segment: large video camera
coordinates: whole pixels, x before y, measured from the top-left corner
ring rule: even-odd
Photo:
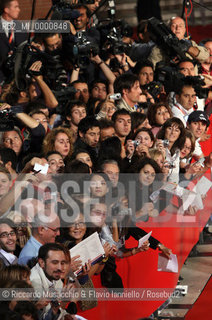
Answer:
[[[91,55],[96,56],[98,53],[99,55],[99,47],[96,43],[86,36],[86,35],[85,31],[80,31],[78,32],[77,33],[77,41],[75,45],[73,46],[73,50],[72,54],[73,56],[73,60],[74,64],[81,68],[81,69],[86,68],[89,64]]]
[[[188,59],[188,58],[185,54],[191,46],[191,41],[185,39],[179,40],[175,34],[171,31],[171,29],[162,22],[157,19],[153,17],[149,19],[148,20],[148,30],[150,34],[150,38],[160,47],[161,47],[166,54],[172,59],[177,57],[180,59]]]
[[[70,4],[71,3],[67,0],[52,0],[53,8],[52,7],[53,13],[51,19],[54,20],[68,20],[73,21],[73,19],[75,19],[80,16],[80,13],[76,10],[74,10],[74,5]],[[83,4],[85,5],[90,4],[94,4],[95,1],[93,0],[79,0],[78,3],[79,4]]]
[[[98,29],[101,35],[102,43],[102,50],[104,53],[106,52],[113,55],[126,53],[128,56],[131,50],[131,45],[127,44],[128,43],[123,42],[123,37],[131,37],[133,32],[131,27],[123,20],[109,20],[109,22],[106,20],[108,22],[107,24],[101,23],[98,27]]]
[[[202,87],[205,85],[204,80],[202,76],[186,76],[186,78],[183,74],[179,73],[177,68],[172,66],[167,66],[162,63],[156,68],[155,75],[155,80],[163,84],[165,89],[166,93],[173,92],[178,92],[179,88],[185,83],[189,83],[195,90],[196,94],[200,99],[207,98],[209,89]]]
[[[128,54],[129,52],[130,45],[122,41],[122,38],[117,32],[113,31],[108,35],[107,40],[107,52],[113,54],[111,55],[116,55],[125,53]]]

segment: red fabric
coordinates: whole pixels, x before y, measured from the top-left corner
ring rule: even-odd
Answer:
[[[212,291],[212,277],[211,277],[201,294],[200,296],[195,303],[192,308],[187,314],[185,318],[185,320],[192,320],[207,319],[211,319],[212,309],[211,303]]]
[[[207,140],[203,142],[200,142],[201,147],[204,155],[207,156],[212,152],[212,113],[210,117],[209,116],[210,124],[208,128],[207,133],[208,134],[210,134],[210,138]]]

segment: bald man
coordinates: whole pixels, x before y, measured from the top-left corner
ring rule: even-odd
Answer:
[[[191,45],[188,49],[186,53],[186,57],[187,56],[191,59],[195,59],[202,63],[206,60],[207,60],[209,56],[209,52],[206,48],[202,46],[198,46],[195,42],[195,41],[191,40]],[[170,26],[171,31],[174,33],[179,40],[186,39],[185,36],[186,29],[184,20],[180,17],[176,17],[171,19]],[[166,62],[170,62],[170,57],[166,55],[166,52],[161,48],[157,46],[155,46],[152,51],[149,57],[149,60],[153,63],[154,67],[155,67],[158,62],[162,61]]]

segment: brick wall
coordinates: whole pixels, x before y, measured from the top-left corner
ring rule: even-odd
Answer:
[[[44,18],[48,12],[51,6],[51,0],[36,0],[35,12],[34,19],[40,18]],[[19,0],[19,2],[21,10],[19,17],[20,20],[26,20],[30,19],[31,15],[32,6],[33,0]]]

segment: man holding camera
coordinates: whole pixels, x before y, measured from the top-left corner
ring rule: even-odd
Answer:
[[[171,19],[170,26],[171,31],[174,33],[179,40],[187,40],[187,45],[188,49],[185,53],[191,60],[195,59],[201,63],[208,59],[209,55],[208,51],[205,47],[199,46],[192,40],[188,40],[185,38],[185,34],[186,30],[185,23],[183,19],[179,17],[176,17]],[[170,58],[163,49],[157,46],[155,46],[152,50],[151,54],[150,55],[149,60],[156,66],[157,63],[161,61],[170,62]]]
[[[128,111],[128,112],[132,112],[136,111],[136,106],[140,101],[141,95],[142,93],[139,82],[139,78],[136,75],[128,73],[125,73],[116,78],[116,79],[114,83],[114,91],[118,93],[121,93],[121,98],[118,103],[117,106],[118,109],[124,109]]]

